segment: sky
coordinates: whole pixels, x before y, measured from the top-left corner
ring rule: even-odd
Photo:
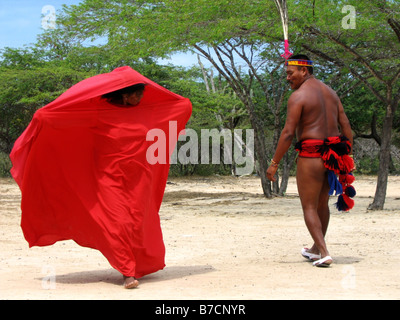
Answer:
[[[56,11],[61,9],[63,4],[77,4],[82,0],[0,0],[0,49],[6,47],[19,48],[36,42],[37,35],[43,31],[42,24],[42,9],[45,9],[45,6],[52,6]],[[47,15],[50,14],[50,11],[45,11]]]
[[[0,0],[0,50],[6,47],[17,48],[21,48],[35,43],[38,35],[43,32],[43,27],[51,27],[51,23],[48,18],[52,12],[49,9],[58,11],[62,9],[62,4],[71,5],[79,4],[83,0]],[[197,57],[189,54],[178,54],[173,56],[168,60],[160,60],[159,62],[163,64],[171,63],[177,65],[189,67],[197,63]]]

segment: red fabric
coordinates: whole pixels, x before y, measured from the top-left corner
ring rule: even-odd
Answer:
[[[299,151],[299,156],[302,157],[315,158],[319,158],[321,157],[321,153],[319,150],[320,146],[324,144],[324,140],[314,139],[308,139],[304,141],[302,141],[299,143],[301,146],[301,150],[297,150]]]
[[[37,111],[29,126],[16,142],[10,156],[13,164],[11,173],[21,189],[22,197],[22,214],[21,225],[24,235],[30,246],[46,246],[62,240],[73,240],[80,245],[101,251],[113,267],[126,276],[140,277],[164,268],[165,251],[158,212],[161,204],[168,175],[169,164],[149,164],[146,158],[146,150],[155,142],[146,140],[147,131],[156,128],[162,129],[166,138],[166,154],[175,148],[178,133],[183,130],[191,114],[191,104],[189,100],[171,92],[146,78],[129,67],[121,67],[110,73],[100,75],[84,80],[71,88],[53,102]],[[142,101],[138,106],[127,108],[115,106],[102,99],[101,95],[139,83],[145,83],[146,87]],[[177,130],[169,135],[169,121],[177,121]]]
[[[307,139],[300,142],[296,145],[296,149],[299,153],[300,157],[316,158],[320,157],[324,162],[326,168],[333,171],[337,174],[344,173],[342,172],[349,173],[354,170],[354,161],[348,154],[351,148],[350,141],[342,136],[338,136],[336,137],[329,137],[324,140],[314,139]],[[331,147],[339,144],[343,144],[346,149],[346,154],[338,155]]]

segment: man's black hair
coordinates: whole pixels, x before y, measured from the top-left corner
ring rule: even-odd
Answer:
[[[310,60],[310,59],[307,55],[301,54],[296,54],[298,55],[294,55],[289,58],[289,60]],[[313,67],[306,67],[311,75],[313,74]],[[298,66],[298,68],[301,68],[301,66]]]
[[[121,101],[122,99],[122,95],[125,94],[131,94],[138,91],[144,91],[145,89],[145,84],[141,83],[140,84],[136,84],[132,86],[127,87],[116,91],[105,94],[101,97],[114,101]]]

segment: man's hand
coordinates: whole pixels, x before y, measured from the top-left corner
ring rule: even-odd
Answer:
[[[278,168],[277,166],[270,165],[268,169],[267,168],[267,172],[266,174],[268,179],[271,181],[275,182],[276,180],[276,178],[274,177]]]

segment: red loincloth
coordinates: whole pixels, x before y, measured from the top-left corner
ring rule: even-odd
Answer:
[[[322,158],[324,165],[329,171],[330,194],[332,195],[335,190],[337,195],[340,193],[336,206],[339,211],[348,211],[354,207],[354,200],[350,199],[356,195],[355,188],[351,185],[355,180],[354,176],[350,173],[354,170],[354,161],[349,155],[351,148],[350,141],[344,136],[339,136],[335,137],[330,137],[323,140],[317,139],[308,139],[298,142],[295,147],[298,152],[300,157],[318,158]],[[336,175],[340,176],[338,181]]]
[[[22,197],[21,207],[22,211],[21,225],[24,235],[30,246],[47,246],[63,240],[73,240],[80,245],[99,250],[108,260],[110,264],[124,275],[138,278],[164,268],[165,249],[160,224],[159,212],[169,171],[169,157],[164,163],[149,164],[146,158],[146,150],[155,141],[147,141],[146,136],[149,130],[159,127],[165,134],[167,157],[175,147],[179,131],[183,130],[191,114],[191,104],[189,100],[171,92],[146,78],[129,67],[121,67],[108,74],[102,74],[85,80],[75,85],[50,104],[37,111],[29,126],[16,142],[10,156],[13,166],[11,173],[21,189]],[[101,95],[139,83],[145,83],[146,87],[142,101],[138,106],[126,108],[115,106],[102,99]],[[176,121],[176,131],[169,133],[169,121]]]

